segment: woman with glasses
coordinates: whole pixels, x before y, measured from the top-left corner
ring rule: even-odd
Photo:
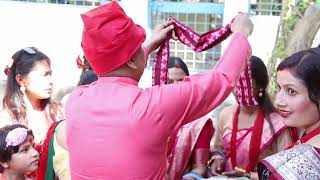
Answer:
[[[40,144],[45,138],[47,131],[51,124],[57,120],[63,119],[63,113],[61,109],[57,104],[50,101],[50,97],[52,93],[52,80],[51,76],[52,72],[49,57],[34,47],[28,47],[18,51],[12,56],[12,60],[5,70],[7,77],[7,81],[4,94],[2,117],[0,122],[0,126],[17,123],[22,124],[33,130],[35,141],[36,144]]]

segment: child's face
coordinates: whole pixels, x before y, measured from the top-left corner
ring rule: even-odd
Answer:
[[[10,170],[16,171],[18,173],[22,173],[24,174],[30,172],[36,171],[38,167],[39,163],[39,153],[34,149],[33,144],[33,136],[29,135],[28,136],[26,140],[26,141],[19,146],[19,149],[17,153],[13,154],[11,159],[9,162],[9,166]]]

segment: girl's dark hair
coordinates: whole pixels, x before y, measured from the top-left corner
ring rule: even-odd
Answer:
[[[170,57],[168,63],[168,68],[173,68],[178,66],[179,67],[184,71],[187,76],[189,76],[189,71],[187,65],[178,57]]]
[[[258,89],[262,89],[261,94],[262,92],[262,96],[256,96],[256,98],[259,104],[263,106],[265,114],[266,120],[267,120],[270,127],[272,133],[274,134],[275,131],[270,119],[269,114],[276,111],[271,100],[269,95],[266,90],[269,82],[268,74],[267,69],[264,63],[260,58],[252,55],[250,60],[251,64],[252,77],[255,82],[257,90]]]
[[[285,69],[289,70],[292,75],[301,80],[302,80],[306,87],[308,91],[308,95],[310,100],[314,103],[315,103],[319,111],[320,88],[320,48],[316,47],[318,48],[312,48],[298,52],[288,57],[281,62],[277,68],[277,71],[285,70]]]
[[[98,77],[87,60],[85,56],[83,56],[84,62],[83,61],[82,71],[79,82],[78,81],[78,86],[82,85],[86,85],[91,83],[97,80],[98,78]]]
[[[9,132],[14,129],[18,128],[22,128],[29,129],[25,126],[20,124],[15,124],[11,125],[8,125],[1,128],[0,129],[0,162],[5,163],[11,160],[12,155],[18,152],[19,148],[20,145],[6,147],[6,138]],[[2,173],[4,169],[1,165],[0,168],[0,173]],[[28,130],[28,135],[33,135],[31,130]]]
[[[34,47],[28,47],[18,51],[12,56],[13,62],[9,70],[5,91],[3,101],[3,106],[10,114],[11,118],[19,122],[22,120],[26,119],[26,106],[24,101],[22,92],[20,91],[20,87],[15,77],[19,74],[23,76],[27,76],[38,61],[39,62],[45,60],[50,64],[49,57],[44,54]],[[46,107],[49,102],[50,104],[50,98],[41,100],[43,107]]]

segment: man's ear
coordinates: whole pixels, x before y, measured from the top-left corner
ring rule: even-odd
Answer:
[[[136,70],[137,68],[137,67],[134,61],[133,60],[129,60],[131,61],[127,62],[128,67],[131,69]]]

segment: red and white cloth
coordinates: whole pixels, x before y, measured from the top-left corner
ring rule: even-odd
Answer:
[[[175,34],[180,42],[192,48],[196,52],[200,52],[209,49],[222,42],[232,34],[231,27],[231,23],[221,28],[212,30],[204,34],[200,35],[192,30],[188,27],[176,20],[177,19],[172,18],[174,29]],[[169,35],[166,40],[162,43],[153,61],[153,72],[152,77],[153,81],[153,85],[160,85],[168,83],[168,70],[167,66],[170,54],[169,49],[169,40],[172,38]],[[236,86],[237,90],[237,99],[239,104],[246,105],[256,105],[258,104],[253,94],[251,69],[250,67],[250,63],[247,63],[247,66],[242,74],[240,79]]]
[[[236,87],[236,96],[237,102],[241,105],[251,106],[259,104],[256,99],[253,93],[253,88],[252,83],[253,85],[252,79],[252,75],[250,63],[248,63],[243,73],[241,74],[240,79],[237,84]]]

